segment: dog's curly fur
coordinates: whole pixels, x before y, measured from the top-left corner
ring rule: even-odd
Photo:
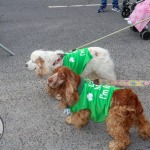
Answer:
[[[129,144],[130,144],[129,131],[132,126],[135,126],[141,138],[146,139],[150,138],[150,124],[149,122],[144,115],[144,111],[140,101],[135,93],[133,93],[131,89],[119,89],[114,92],[112,97],[111,106],[109,110],[109,113],[106,119],[106,123],[108,132],[114,139],[109,143],[109,149],[112,150],[122,150],[126,149]],[[79,85],[81,80],[80,76],[76,74],[68,68],[66,67],[59,67],[54,70],[53,75],[49,77],[48,82],[48,90],[51,95],[55,96],[59,95],[60,99],[61,107],[65,108],[65,107],[74,105],[77,101],[78,101],[79,97],[77,90],[78,85]],[[84,126],[89,122],[90,116],[90,111],[86,109],[85,109],[75,113],[74,113],[70,116],[66,118],[66,122],[73,125],[77,128],[80,128]]]
[[[94,78],[102,78],[110,80],[115,80],[116,78],[115,72],[114,69],[114,64],[111,58],[110,57],[109,52],[105,49],[98,47],[89,47],[88,49],[93,58],[88,63],[85,68],[82,74],[83,77]],[[51,74],[53,69],[59,66],[62,66],[63,62],[62,59],[58,64],[54,65],[53,64],[60,56],[60,55],[64,54],[64,51],[57,50],[55,51],[51,51],[37,50],[33,52],[32,53],[30,57],[30,62],[29,60],[26,64],[26,67],[30,70],[35,70],[36,74],[41,77],[42,77],[48,74]]]

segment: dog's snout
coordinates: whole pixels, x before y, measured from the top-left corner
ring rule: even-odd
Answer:
[[[26,67],[28,67],[28,64],[25,64]]]
[[[49,83],[52,83],[53,81],[52,77],[51,79],[50,77],[48,80]]]

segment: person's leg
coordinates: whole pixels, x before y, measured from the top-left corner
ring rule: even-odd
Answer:
[[[119,9],[118,0],[112,0],[112,6],[113,4],[112,10],[115,11],[120,12],[121,11],[120,7]]]
[[[101,4],[99,10],[98,8],[98,13],[103,12],[105,11],[107,4],[107,0],[101,0]]]
[[[112,3],[113,7],[117,7],[118,5],[118,0],[112,0]]]
[[[101,7],[102,5],[105,9],[107,5],[107,0],[102,0],[101,3]]]

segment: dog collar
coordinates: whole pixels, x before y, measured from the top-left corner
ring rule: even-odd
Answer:
[[[81,76],[81,80],[79,85],[77,89],[79,96],[81,94],[84,87],[84,80]]]
[[[54,61],[53,66],[54,66],[60,62],[63,58],[65,54],[60,54],[59,53],[60,57]]]

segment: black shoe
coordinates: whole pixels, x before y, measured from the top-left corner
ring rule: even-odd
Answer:
[[[97,12],[98,13],[105,12],[106,9],[107,8],[101,5]]]

